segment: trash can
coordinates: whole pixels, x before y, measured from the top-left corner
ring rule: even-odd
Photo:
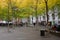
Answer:
[[[45,30],[40,30],[40,36],[45,36]]]

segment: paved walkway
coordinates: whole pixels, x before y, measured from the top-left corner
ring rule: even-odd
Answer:
[[[36,28],[28,27],[16,27],[15,29],[11,29],[12,32],[8,33],[7,30],[7,28],[4,28],[0,27],[0,40],[60,40],[60,38],[53,35],[49,34],[44,37],[41,37],[40,35],[40,31],[38,30],[37,32]]]

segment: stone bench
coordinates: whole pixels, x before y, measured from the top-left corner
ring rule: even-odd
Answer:
[[[50,33],[56,36],[60,37],[60,31],[58,31],[50,30]]]

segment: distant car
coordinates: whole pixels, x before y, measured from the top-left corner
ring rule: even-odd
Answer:
[[[0,26],[4,26],[8,25],[8,22],[6,21],[0,21]],[[9,22],[9,25],[12,25],[12,22]]]
[[[0,26],[6,25],[7,22],[5,21],[0,21]]]

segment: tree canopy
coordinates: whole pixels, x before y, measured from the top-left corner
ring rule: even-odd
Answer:
[[[7,14],[8,12],[6,11],[10,10],[11,11],[9,15],[10,15],[10,19],[11,18],[13,14],[14,15],[17,17],[29,17],[29,15],[34,15],[36,10],[35,9],[36,5],[37,6],[37,14],[40,15],[44,13],[45,11],[45,1],[43,0],[38,0],[38,3],[36,4],[37,0],[0,0],[0,15],[3,15],[1,16],[0,17],[1,18],[3,18],[3,16],[6,20]],[[60,0],[49,0],[47,1],[48,3],[48,9],[51,9],[54,5],[55,7],[56,3],[60,5]],[[12,11],[12,9],[15,5],[17,8],[17,10],[15,10],[15,15]],[[8,5],[8,2],[10,1],[12,2]],[[8,9],[8,6],[10,7],[12,8]],[[9,5],[10,5],[11,6],[9,6]],[[14,10],[13,9],[13,11],[14,11]]]

